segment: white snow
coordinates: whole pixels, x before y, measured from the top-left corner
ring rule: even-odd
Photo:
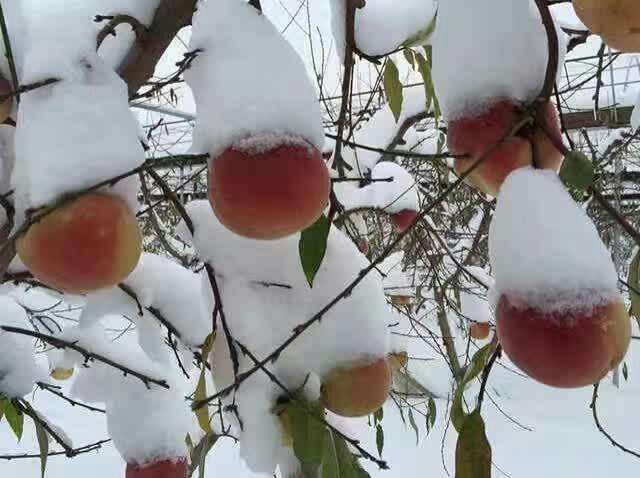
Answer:
[[[534,0],[514,2],[510,0],[487,0],[480,2],[469,2],[465,0],[448,0],[439,4],[436,29],[433,39],[433,80],[443,115],[448,120],[474,114],[496,99],[503,98],[527,102],[535,98],[542,88],[548,59],[548,46],[546,33]],[[564,32],[559,33],[560,66],[562,65],[566,49]]]
[[[640,127],[640,94],[638,94],[638,98],[635,106],[633,110],[630,122],[632,130],[633,131],[637,131]]]
[[[412,297],[416,296],[415,279],[413,276],[412,271],[404,269],[403,263],[404,257],[404,252],[399,251],[390,255],[378,266],[378,270],[385,274],[383,281],[385,292],[388,296],[403,296]]]
[[[418,211],[420,201],[416,182],[412,175],[401,166],[391,162],[380,162],[372,169],[371,176],[374,180],[386,180],[392,178],[392,181],[375,181],[363,188],[359,188],[357,182],[339,183],[335,185],[336,195],[347,211],[365,208],[376,208],[391,214],[397,213],[405,210]]]
[[[190,50],[203,49],[184,76],[196,99],[198,114],[194,131],[194,150],[209,153],[214,157],[239,140],[265,133],[301,137],[321,151],[324,140],[320,109],[315,90],[306,72],[303,62],[292,47],[279,33],[267,18],[245,2],[238,0],[221,0],[217,1],[201,1],[193,21],[193,33],[190,44]]]
[[[63,78],[59,83],[35,90],[24,95],[19,112],[15,139],[16,161],[12,182],[16,192],[17,209],[21,210],[41,206],[57,199],[64,194],[83,189],[137,167],[144,161],[144,154],[137,137],[137,125],[128,107],[126,84],[97,55],[78,51],[79,56],[48,50],[47,44],[39,44],[26,55],[24,81],[36,81],[51,75]],[[135,201],[135,197],[127,200]]]
[[[0,378],[0,394],[12,398],[20,398],[31,392],[36,382],[46,376],[46,371],[36,362],[34,346],[34,339],[30,337],[0,330]],[[0,296],[0,309],[3,313],[0,317],[0,326],[8,326],[26,329],[31,329],[24,309],[14,300],[7,296]]]
[[[617,277],[609,252],[602,242],[594,225],[583,210],[576,205],[554,172],[521,168],[510,174],[504,183],[490,230],[490,256],[495,278],[496,298],[505,293],[515,305],[535,307],[543,311],[561,311],[570,308],[588,308],[608,302],[618,296]]]
[[[355,245],[337,229],[331,229],[326,255],[311,289],[306,282],[298,255],[298,237],[266,242],[247,239],[231,233],[218,222],[207,201],[193,201],[187,208],[195,226],[194,244],[202,259],[208,261],[216,271],[224,309],[232,336],[259,358],[264,358],[291,335],[295,327],[309,319],[339,294],[367,264],[366,258],[359,253]],[[292,390],[299,388],[310,373],[322,377],[338,366],[361,360],[385,356],[389,350],[388,313],[380,277],[372,273],[348,296],[328,311],[321,322],[315,324],[293,342],[270,368]],[[275,417],[267,412],[274,406],[274,399],[283,392],[260,373],[239,388],[237,399],[244,428],[240,434],[243,456],[255,471],[271,473],[278,463],[280,450],[278,427]],[[232,378],[228,354],[222,351],[215,354],[214,367],[219,367],[222,376],[215,384],[228,383]],[[240,355],[241,371],[254,365],[250,358]]]
[[[433,19],[436,12],[436,2],[432,0],[405,0],[397,3],[386,0],[368,0],[363,8],[356,10],[355,23],[355,40],[357,48],[363,53],[373,56],[385,55],[394,51],[411,39],[427,30]],[[342,59],[344,56],[346,21],[345,23],[346,0],[331,0],[332,20],[332,28],[337,50]]]

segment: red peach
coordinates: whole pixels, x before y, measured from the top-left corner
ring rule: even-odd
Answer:
[[[516,104],[508,100],[502,100],[492,105],[488,110],[477,116],[458,119],[449,123],[447,139],[450,152],[454,155],[468,157],[455,159],[454,166],[456,173],[460,175],[468,170],[509,132],[520,116]],[[516,169],[532,165],[533,159],[531,143],[525,138],[515,136],[506,139],[490,153],[474,171],[466,178],[467,182],[486,194],[497,196],[499,190],[506,177]],[[537,129],[533,136],[538,168],[559,170],[563,157],[543,131]],[[558,115],[554,105],[549,102],[545,107],[543,118],[548,132],[558,141],[562,141]]]
[[[414,222],[418,215],[416,211],[406,209],[391,215],[390,218],[394,226],[397,233],[401,233],[407,230]]]
[[[159,461],[151,464],[139,465],[127,464],[125,478],[187,478],[187,462],[186,457],[175,461],[167,460]]]
[[[479,340],[483,340],[487,339],[490,333],[490,325],[487,323],[471,323],[469,330],[469,335],[474,339]]]
[[[610,47],[625,52],[640,52],[640,11],[637,0],[574,0],[573,2],[576,14],[593,33],[601,36]]]
[[[406,306],[411,305],[413,299],[411,296],[403,295],[394,295],[389,298],[391,298],[391,302],[393,305],[400,306]]]
[[[38,280],[51,287],[66,292],[80,294],[115,285],[127,277],[137,264],[141,253],[141,235],[136,218],[125,201],[117,197],[101,193],[90,193],[73,200],[57,208],[33,224],[17,242],[17,252],[21,260]]]
[[[365,416],[375,412],[382,406],[387,399],[391,388],[391,372],[387,358],[385,357],[375,361],[356,365],[346,368],[339,368],[335,370],[324,380],[321,390],[322,402],[327,409],[338,415],[346,417],[356,417]]]
[[[222,224],[234,233],[253,239],[278,239],[298,232],[312,225],[321,215],[328,202],[330,190],[329,172],[317,149],[309,145],[283,145],[263,152],[249,152],[231,147],[211,162],[209,173],[209,198],[214,212]]]
[[[532,378],[547,385],[562,388],[575,388],[590,385],[598,381],[619,364],[626,353],[630,340],[631,327],[629,317],[623,303],[619,301],[589,309],[554,313],[543,312],[534,308],[516,308],[504,294],[499,301],[497,312],[497,331],[500,342],[511,361]]]

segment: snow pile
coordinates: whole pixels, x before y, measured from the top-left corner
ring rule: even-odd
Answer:
[[[29,82],[52,76],[62,78],[58,83],[32,91],[23,96],[18,116],[18,126],[15,137],[16,162],[12,182],[15,189],[18,209],[27,209],[44,205],[58,199],[61,195],[86,188],[139,166],[144,160],[144,154],[137,137],[137,124],[128,107],[126,84],[96,54],[79,51],[75,53],[49,51],[46,44],[39,44],[27,53],[23,81]],[[132,206],[136,204],[135,180],[129,180],[134,186],[119,184],[116,189]]]
[[[373,208],[382,210],[390,214],[394,214],[405,210],[418,211],[420,201],[415,180],[402,166],[391,162],[380,162],[373,169],[371,173],[372,183],[362,188],[358,187],[357,183],[348,183],[337,184],[335,188],[336,195],[347,211],[365,208]]]
[[[317,95],[306,73],[304,64],[293,48],[278,32],[266,17],[242,0],[201,1],[193,22],[193,34],[190,45],[190,50],[203,49],[184,76],[193,91],[197,105],[198,115],[194,131],[194,150],[210,153],[214,157],[233,144],[248,137],[277,134],[282,136],[303,138],[317,148],[322,149],[324,138]],[[269,85],[265,89],[259,85]]]
[[[472,293],[465,291],[460,291],[461,312],[465,319],[478,323],[488,323],[493,321],[493,314],[487,301],[480,296],[479,293]]]
[[[579,308],[589,308],[610,302],[612,298],[618,297],[617,284],[617,275],[608,251],[602,242],[594,225],[583,210],[576,205],[554,172],[521,168],[512,173],[504,183],[490,230],[490,257],[496,281],[494,294],[497,299],[504,293],[514,305],[532,306],[543,311],[560,311]]]
[[[485,0],[481,2],[469,2],[465,0],[448,0],[439,4],[436,30],[433,39],[433,79],[443,115],[448,120],[454,120],[463,116],[473,116],[479,113],[490,103],[499,98],[507,98],[518,101],[527,102],[535,98],[542,88],[548,60],[548,45],[546,33],[534,0],[515,2],[511,0]],[[560,66],[563,62],[566,49],[564,34],[559,30]]]
[[[236,340],[248,348],[256,358],[264,358],[290,337],[295,327],[307,321],[338,295],[367,265],[367,261],[343,233],[334,228],[329,235],[326,255],[311,289],[305,278],[298,253],[298,236],[267,242],[247,239],[231,233],[217,221],[207,201],[194,201],[187,206],[195,227],[194,244],[201,257],[214,267],[221,292],[223,306],[231,334]],[[322,320],[312,326],[294,341],[269,368],[290,390],[297,390],[309,375],[322,378],[339,365],[385,356],[389,349],[388,314],[380,277],[372,272],[346,297],[329,310]],[[270,412],[282,391],[260,371],[241,386],[236,397],[244,427],[239,433],[243,455],[249,466],[257,472],[272,473],[287,449],[283,446],[276,417]],[[217,388],[233,382],[233,373],[223,333],[219,328],[218,342],[212,364]],[[255,365],[249,357],[240,354],[240,372]],[[317,385],[309,393],[318,395],[320,379],[309,381]]]
[[[436,13],[436,2],[432,0],[405,0],[401,2],[390,2],[386,0],[367,0],[364,8],[356,9],[355,24],[355,40],[357,48],[366,55],[377,56],[389,54],[408,41],[426,32]],[[343,60],[346,41],[345,29],[346,0],[331,0],[333,34],[339,55]]]
[[[46,376],[46,372],[36,363],[34,347],[34,339],[30,337],[0,330],[0,378],[0,395],[12,398],[19,398],[31,392],[36,382]],[[12,298],[5,296],[0,296],[0,309],[2,313],[0,320],[0,326],[7,326],[28,329],[29,325],[25,311]]]

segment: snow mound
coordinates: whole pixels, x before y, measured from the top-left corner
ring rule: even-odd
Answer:
[[[41,380],[46,376],[46,371],[38,365],[35,358],[34,339],[30,337],[0,330],[0,378],[0,394],[12,398],[20,398],[30,393],[36,381]],[[5,296],[0,296],[0,309],[2,313],[0,320],[0,326],[8,326],[20,328],[29,328],[28,320],[25,311],[12,298]]]
[[[504,294],[517,306],[530,306],[546,312],[591,308],[609,302],[618,295],[616,271],[611,260],[610,254],[602,242],[594,225],[586,214],[572,199],[554,172],[521,168],[510,174],[504,183],[491,226],[489,239],[490,257],[496,282],[493,297],[498,298]]]
[[[355,25],[355,40],[358,49],[368,55],[375,56],[386,55],[395,50],[407,41],[427,30],[436,13],[436,2],[432,0],[405,0],[401,2],[390,2],[386,0],[368,0],[363,8],[356,10]],[[345,20],[346,0],[331,0],[332,28],[335,41],[340,58],[344,58],[346,24]]]
[[[532,101],[541,90],[548,61],[548,46],[546,33],[534,0],[526,0],[515,2],[511,0],[487,0],[480,2],[470,2],[466,0],[448,0],[439,4],[436,29],[433,39],[433,79],[443,115],[448,120],[454,120],[463,116],[474,116],[496,98],[507,98],[523,102]],[[566,50],[565,35],[556,27],[559,33],[560,66],[563,62]],[[486,52],[500,52],[491,55]]]
[[[222,226],[215,217],[207,201],[194,201],[186,207],[195,227],[193,242],[201,258],[211,264],[215,271],[230,332],[234,339],[247,347],[258,360],[266,357],[288,338],[296,327],[307,321],[328,304],[367,266],[367,260],[344,234],[335,228],[329,234],[326,256],[311,289],[307,283],[300,262],[297,236],[269,242],[251,240],[235,235]],[[340,365],[386,356],[389,349],[388,313],[380,276],[372,272],[347,297],[340,301],[290,345],[269,368],[290,390],[297,390],[309,376],[323,377]],[[260,371],[238,389],[236,399],[244,428],[239,432],[243,457],[255,472],[272,473],[282,456],[280,430],[275,416],[269,412],[282,391]],[[233,382],[233,372],[223,332],[219,328],[218,345],[213,356],[213,370],[216,387],[223,387]],[[249,357],[240,354],[240,372],[255,365]],[[183,231],[185,239],[190,236]]]
[[[53,75],[61,78],[61,82],[26,93],[22,99],[15,136],[16,164],[12,178],[18,209],[28,209],[44,205],[58,199],[61,195],[89,187],[101,181],[124,173],[140,165],[144,160],[144,154],[137,137],[137,123],[129,109],[126,84],[95,54],[59,57],[55,65],[49,62],[54,53],[40,45],[27,53],[25,64],[24,82],[32,82]],[[137,198],[124,195],[131,204]]]
[[[315,90],[306,72],[304,64],[293,48],[279,33],[267,18],[245,2],[238,0],[201,1],[193,22],[193,34],[190,45],[190,50],[203,49],[184,77],[194,93],[198,114],[194,132],[194,150],[210,153],[214,157],[238,141],[254,136],[280,134],[286,138],[301,137],[321,151],[324,140],[320,108]],[[269,85],[265,89],[259,85]]]

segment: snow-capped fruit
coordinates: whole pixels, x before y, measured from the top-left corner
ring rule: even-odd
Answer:
[[[637,0],[573,0],[575,12],[584,24],[595,34],[600,35],[609,46],[624,52],[640,52],[640,11]]]
[[[339,368],[333,371],[323,382],[321,390],[322,403],[329,410],[338,415],[345,417],[357,417],[369,415],[379,409],[387,399],[391,388],[391,371],[386,357],[372,362],[356,365],[346,368]]]
[[[401,233],[407,230],[414,222],[418,215],[417,211],[409,210],[407,209],[391,215],[391,220],[394,226],[397,233]]]
[[[391,353],[388,356],[388,362],[392,372],[397,372],[401,370],[407,366],[408,362],[408,355],[406,351]]]
[[[629,317],[622,301],[615,301],[610,303],[581,310],[550,312],[545,312],[529,307],[517,307],[504,295],[500,298],[496,314],[498,338],[510,360],[532,378],[547,385],[562,388],[575,388],[590,385],[597,382],[622,361],[630,342],[631,326]]]
[[[8,119],[11,112],[13,102],[11,97],[4,99],[0,104],[0,123],[4,123]],[[4,78],[0,76],[0,96],[2,96],[11,93],[13,90],[11,83]]]
[[[51,371],[50,375],[54,380],[61,381],[65,381],[69,379],[73,376],[74,372],[74,368],[66,368],[58,367]]]
[[[330,190],[330,179],[328,170],[318,150],[310,145],[285,144],[271,149],[253,151],[230,147],[212,161],[209,170],[209,198],[214,212],[222,224],[236,234],[254,239],[277,239],[291,235],[312,225],[320,216],[328,203]]]
[[[125,478],[187,478],[188,470],[186,458],[175,460],[167,460],[159,461],[154,463],[141,465],[127,464]]]
[[[467,171],[508,133],[519,119],[518,106],[511,101],[503,100],[493,104],[477,116],[465,117],[452,121],[448,125],[447,139],[449,150],[453,155],[466,157],[454,159],[455,172],[460,175]],[[532,165],[533,157],[531,143],[524,137],[509,137],[496,147],[466,179],[466,182],[487,194],[497,196],[500,188],[506,177],[516,169]],[[554,146],[543,130],[536,129],[533,138],[538,168],[558,171],[562,162],[563,156]],[[562,141],[559,119],[555,106],[550,102],[545,106],[544,119],[547,131],[558,141]]]
[[[469,330],[469,335],[474,339],[479,340],[483,340],[487,339],[490,333],[490,325],[487,323],[475,323],[475,322],[470,325]]]
[[[89,193],[60,206],[35,222],[17,242],[17,251],[20,258],[34,276],[44,284],[64,292],[81,294],[116,285],[128,276],[138,263],[142,247],[142,239],[136,218],[125,201],[118,197],[101,193]]]

